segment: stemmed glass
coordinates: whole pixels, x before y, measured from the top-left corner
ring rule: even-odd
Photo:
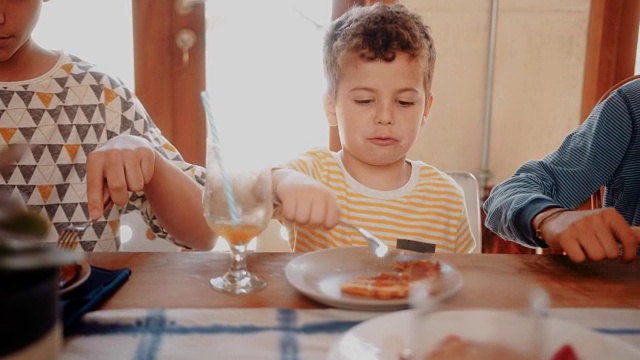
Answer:
[[[493,308],[485,306],[477,306],[479,302],[454,302],[432,295],[432,289],[437,285],[430,281],[419,281],[412,285],[409,297],[410,304],[413,308],[409,334],[401,359],[405,360],[422,359],[487,359],[534,360],[543,359],[544,347],[544,328],[543,317],[549,305],[549,297],[545,290],[536,287],[522,286],[515,284],[492,284],[492,290],[502,294],[500,308]]]
[[[217,151],[217,146],[210,146],[207,155],[207,178],[203,200],[205,216],[212,230],[228,243],[231,251],[231,264],[229,269],[224,275],[210,279],[211,286],[216,290],[238,294],[247,294],[263,288],[267,285],[264,280],[250,273],[246,264],[246,252],[248,243],[265,229],[272,216],[273,209],[272,198],[271,172],[268,168],[257,170],[243,170],[226,172],[220,163],[220,158],[211,153]]]

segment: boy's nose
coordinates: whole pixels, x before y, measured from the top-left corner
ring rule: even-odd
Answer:
[[[376,113],[376,123],[381,124],[392,124],[393,122],[393,114],[392,107],[387,105],[380,105]]]

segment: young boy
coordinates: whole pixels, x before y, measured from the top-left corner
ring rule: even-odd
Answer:
[[[0,150],[11,144],[28,144],[27,150],[14,166],[0,175],[0,201],[15,199],[50,219],[53,225],[47,240],[55,241],[60,230],[72,223],[97,220],[84,234],[80,244],[83,251],[116,251],[120,248],[119,233],[119,218],[121,213],[138,209],[155,232],[162,237],[171,236],[176,243],[192,249],[211,249],[216,238],[202,217],[193,214],[203,214],[202,199],[203,170],[183,161],[179,153],[162,135],[133,94],[118,80],[102,72],[94,65],[66,53],[44,49],[33,41],[31,34],[38,20],[43,0],[0,1]],[[109,199],[116,205],[108,211],[103,211]]]
[[[325,108],[330,126],[338,126],[342,144],[341,152],[316,149],[274,171],[274,189],[282,205],[282,216],[297,225],[296,251],[303,251],[367,244],[360,235],[339,222],[340,217],[371,232],[393,248],[400,238],[430,244],[425,246],[439,252],[470,252],[476,244],[470,232],[461,188],[447,175],[425,163],[406,159],[406,154],[417,138],[420,127],[424,125],[432,103],[431,85],[435,60],[435,51],[429,28],[422,23],[420,17],[402,6],[378,3],[372,6],[353,8],[332,23],[325,38],[324,63],[328,86],[325,102]]]

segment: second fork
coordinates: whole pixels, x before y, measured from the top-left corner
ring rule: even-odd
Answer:
[[[88,228],[90,226],[96,222],[96,220],[90,220],[79,225],[70,224],[64,229],[60,232],[58,238],[57,242],[58,248],[69,251],[73,251],[77,246],[81,238],[84,233]],[[109,210],[113,207],[114,203],[110,199],[104,209],[105,212]]]

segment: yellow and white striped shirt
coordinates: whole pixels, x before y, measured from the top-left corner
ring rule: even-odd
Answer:
[[[469,253],[476,245],[470,230],[466,212],[463,192],[457,183],[446,174],[423,162],[407,160],[412,166],[412,172],[409,180],[403,187],[389,191],[381,191],[368,188],[358,182],[348,174],[343,165],[339,153],[332,152],[325,148],[317,148],[309,151],[301,157],[288,162],[284,166],[304,173],[319,181],[334,191],[341,207],[342,217],[356,225],[363,227],[386,243],[389,247],[395,247],[397,239],[404,239],[434,244],[437,252]],[[340,224],[329,231],[323,229],[304,226],[288,227],[290,239],[295,236],[295,250],[304,252],[322,249],[352,246],[367,246],[366,242],[357,232]]]

